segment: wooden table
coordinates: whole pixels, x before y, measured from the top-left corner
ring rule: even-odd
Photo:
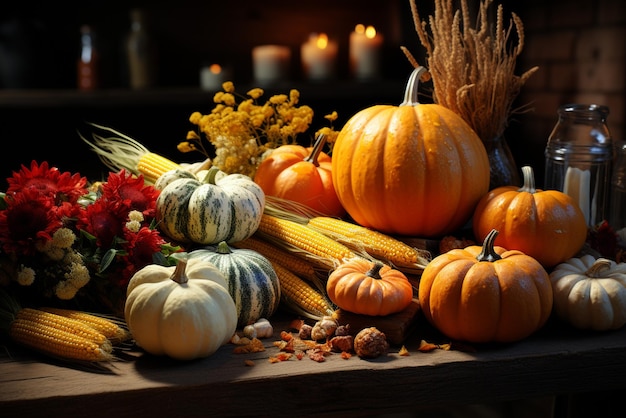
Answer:
[[[138,351],[127,353],[130,360],[115,362],[109,374],[88,372],[60,365],[11,345],[6,345],[0,358],[0,417],[120,417],[267,416],[275,417],[328,416],[335,417],[370,416],[445,406],[497,402],[553,395],[559,406],[567,405],[567,396],[601,391],[626,394],[626,328],[613,332],[594,333],[574,330],[553,321],[532,337],[514,344],[476,346],[471,350],[436,350],[426,353],[417,350],[421,338],[436,342],[446,341],[421,320],[405,342],[411,356],[399,356],[399,346],[393,346],[387,356],[371,360],[357,358],[343,359],[336,353],[320,363],[307,359],[270,363],[268,359],[279,352],[273,343],[293,317],[284,313],[273,319],[275,338],[265,340],[266,351],[253,354],[233,354],[233,345],[226,345],[209,358],[185,363],[145,355]],[[563,408],[558,408],[557,416],[572,416]],[[247,366],[244,360],[253,360],[254,366]]]

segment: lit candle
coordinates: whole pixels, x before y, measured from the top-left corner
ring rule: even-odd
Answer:
[[[373,26],[366,27],[362,24],[358,24],[350,35],[350,44],[349,49],[350,63],[353,76],[360,80],[374,79],[380,77],[380,51],[383,41],[382,35],[378,34]]]
[[[216,63],[201,68],[200,73],[200,85],[202,90],[215,91],[222,89],[222,84],[230,79],[231,75],[229,69],[222,66]]]
[[[289,48],[285,46],[273,45],[264,45],[253,48],[252,52],[253,58],[253,65],[254,77],[257,82],[264,84],[277,82],[288,77],[289,67],[291,52]]]
[[[329,39],[325,33],[318,34],[311,34],[308,41],[301,46],[301,57],[304,72],[308,79],[313,80],[327,80],[335,77],[335,65],[338,47],[336,42]]]

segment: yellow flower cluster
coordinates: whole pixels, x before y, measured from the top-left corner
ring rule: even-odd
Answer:
[[[178,150],[184,152],[199,151],[208,159],[214,153],[212,164],[228,174],[239,173],[253,177],[260,162],[268,155],[268,151],[283,145],[296,143],[297,135],[307,131],[313,119],[314,111],[307,105],[298,106],[300,95],[298,90],[292,89],[289,95],[279,94],[272,96],[263,104],[258,101],[265,92],[260,88],[251,89],[238,103],[233,82],[228,81],[222,84],[223,91],[216,93],[213,100],[215,105],[210,114],[204,115],[199,112],[193,112],[189,120],[198,127],[198,132],[189,131],[185,141],[178,144]],[[331,127],[325,127],[316,132],[326,134],[328,144],[332,144],[338,133]],[[213,149],[207,149],[204,144],[202,135],[208,140]],[[338,117],[334,112],[325,118],[331,122]]]

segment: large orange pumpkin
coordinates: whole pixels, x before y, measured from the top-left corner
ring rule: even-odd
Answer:
[[[473,231],[477,240],[482,242],[492,229],[497,229],[499,233],[496,244],[512,250],[519,250],[536,259],[547,269],[574,256],[584,245],[587,235],[587,227],[584,216],[576,202],[565,193],[555,190],[541,190],[535,188],[533,169],[526,165],[522,170],[525,184],[520,188],[516,186],[504,186],[496,188],[483,197],[476,207],[473,219]]]
[[[332,167],[332,158],[322,150],[326,142],[324,134],[320,134],[313,147],[306,148],[300,145],[293,144],[281,146],[272,151],[270,155],[261,162],[255,174],[254,180],[262,189],[266,195],[286,199],[300,203],[326,215],[338,217],[345,215],[345,211],[338,198],[334,187],[331,173]]]
[[[419,78],[425,69],[421,67],[413,71],[407,84],[404,101],[400,106],[377,105],[364,109],[352,116],[339,133],[333,148],[332,167],[333,182],[339,199],[349,215],[359,224],[386,233],[417,236],[439,236],[457,229],[467,222],[480,198],[489,191],[490,168],[487,154],[479,137],[463,119],[451,110],[436,104],[420,104],[417,100]]]
[[[517,250],[507,250],[501,247],[494,247],[494,240],[498,232],[494,229],[486,238],[482,247],[475,245],[460,249],[453,249],[434,258],[425,268],[420,279],[418,294],[421,309],[428,321],[444,334],[453,339],[477,343],[518,341],[530,335],[543,326],[550,316],[553,304],[553,292],[548,273],[535,259]]]

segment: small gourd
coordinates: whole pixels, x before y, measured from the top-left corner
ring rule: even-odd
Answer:
[[[261,318],[270,318],[278,308],[281,296],[281,291],[278,277],[270,261],[255,250],[231,248],[226,242],[222,242],[215,246],[206,246],[189,252],[191,259],[197,258],[213,264],[224,274],[227,284],[227,288],[236,305],[238,320],[238,327],[242,328],[255,322]]]
[[[380,262],[374,262],[361,258],[354,258],[341,264],[329,275],[326,286],[327,293],[331,301],[341,309],[354,313],[375,316],[385,316],[402,311],[409,306],[413,298],[413,288],[408,279],[402,272]]]
[[[234,242],[244,240],[253,234],[259,226],[265,206],[265,195],[262,190],[250,177],[240,174],[226,174],[215,167],[210,167],[202,181],[189,171],[177,169],[163,174],[154,184],[161,192],[156,202],[156,217],[160,231],[173,240],[182,243],[195,243],[205,245],[216,244],[221,241]]]
[[[154,264],[146,266],[135,273],[128,284],[124,315],[130,331],[137,344],[147,352],[156,355],[165,355],[175,359],[188,360],[210,356],[220,347],[228,342],[235,332],[237,323],[237,313],[235,304],[228,291],[225,277],[214,265],[199,259],[188,259],[182,253],[176,267],[168,267]]]
[[[498,231],[492,230],[485,240],[482,246],[472,245],[462,249],[453,249],[434,258],[425,268],[420,279],[418,295],[421,309],[428,321],[444,334],[453,339],[477,343],[498,342],[514,342],[527,337],[542,327],[550,316],[553,304],[553,293],[548,274],[537,260],[517,250],[508,250],[493,244]]]
[[[580,329],[602,331],[619,329],[626,324],[626,263],[620,263],[604,258],[596,258],[592,255],[586,254],[579,258],[572,258],[558,265],[550,274],[554,295],[554,306],[556,315],[575,327]]]

